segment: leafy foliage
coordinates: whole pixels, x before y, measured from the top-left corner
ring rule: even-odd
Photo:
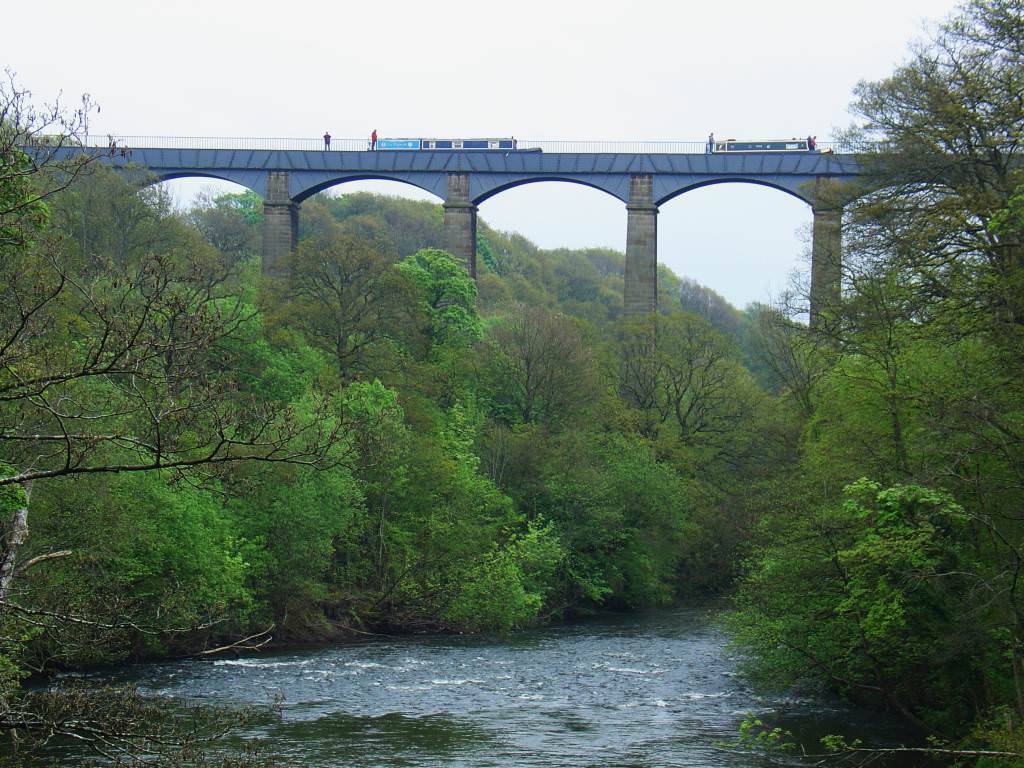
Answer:
[[[429,337],[435,345],[464,346],[480,338],[482,331],[476,308],[477,289],[474,282],[453,256],[439,249],[421,249],[400,264],[399,269],[419,290],[426,314],[429,319]]]
[[[848,138],[864,141],[865,183],[849,192],[843,296],[829,310],[827,320],[810,333],[767,309],[758,310],[753,347],[804,424],[798,452],[754,506],[761,521],[729,621],[753,676],[767,685],[822,685],[893,711],[923,732],[951,741],[919,749],[980,765],[1018,765],[1024,708],[1024,635],[1018,581],[1024,542],[1020,501],[1024,471],[1024,404],[1021,308],[1022,280],[1020,205],[1021,76],[1024,70],[1020,40],[1024,10],[1019,0],[971,0],[921,44],[889,78],[858,85],[854,110],[862,120]],[[873,760],[881,751],[837,742],[830,745],[852,759]]]

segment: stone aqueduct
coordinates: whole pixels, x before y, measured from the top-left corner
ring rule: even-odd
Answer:
[[[302,201],[321,190],[348,181],[374,179],[401,181],[435,194],[443,200],[445,247],[464,262],[471,275],[476,274],[476,225],[478,204],[508,188],[537,181],[565,181],[597,188],[624,202],[627,212],[624,310],[626,314],[644,314],[657,308],[657,216],[660,205],[685,192],[706,185],[727,182],[755,183],[780,190],[810,204],[813,214],[811,282],[811,322],[839,289],[841,261],[841,206],[837,192],[840,184],[860,173],[854,156],[821,152],[708,154],[692,152],[542,151],[325,151],[321,149],[272,149],[135,147],[125,155],[96,150],[103,162],[122,169],[134,165],[146,167],[158,181],[187,177],[206,177],[234,182],[256,192],[264,201],[263,272],[270,275],[282,274],[288,253],[296,246],[299,210]]]

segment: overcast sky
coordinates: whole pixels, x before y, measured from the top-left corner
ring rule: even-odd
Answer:
[[[0,59],[39,100],[88,92],[103,106],[89,125],[93,134],[317,137],[328,129],[336,139],[366,137],[374,127],[384,136],[511,136],[527,139],[592,139],[701,140],[712,130],[720,137],[769,138],[816,134],[821,142],[850,122],[851,89],[859,80],[883,78],[905,57],[908,42],[923,35],[926,21],[944,18],[956,5],[950,0],[861,0],[857,3],[759,2],[601,2],[570,0],[498,2],[265,2],[216,0],[48,2],[41,6],[21,5],[6,17],[22,30],[5,36]],[[786,285],[790,272],[804,264],[810,209],[782,192],[747,184],[722,184],[686,193],[663,206],[659,219],[659,259],[680,274],[696,278],[738,305],[766,299]],[[520,232],[544,247],[596,245],[625,248],[624,204],[596,190],[573,184],[544,182],[516,187],[483,203],[480,214],[493,227]],[[414,188],[397,183],[361,182],[334,187],[333,195],[363,189],[433,200]],[[169,182],[184,201],[209,181]]]

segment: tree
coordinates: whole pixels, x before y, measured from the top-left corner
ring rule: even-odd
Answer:
[[[859,83],[852,108],[863,120],[849,138],[863,149],[866,194],[849,206],[852,250],[872,263],[898,272],[913,301],[907,306],[916,318],[943,322],[951,332],[985,328],[997,343],[1019,339],[1024,313],[1023,251],[1020,233],[989,228],[992,221],[1007,205],[1024,178],[1021,163],[1024,116],[1024,61],[1019,40],[1024,7],[1020,0],[971,0],[927,42],[913,49],[910,59],[885,80]]]
[[[739,646],[750,653],[749,670],[761,681],[783,686],[801,682],[828,685],[853,698],[886,706],[926,730],[926,712],[963,707],[965,688],[987,672],[994,682],[1003,670],[984,670],[983,645],[989,641],[979,621],[986,615],[985,585],[974,572],[967,542],[968,516],[947,494],[917,486],[884,486],[862,479],[846,488],[842,503],[792,515],[781,511],[764,522],[776,535],[754,554],[751,572],[742,580],[736,602],[738,610],[729,620]]]
[[[79,107],[68,111],[59,101],[38,108],[34,103],[31,92],[18,85],[12,72],[5,70],[6,82],[0,83],[0,257],[7,248],[25,247],[42,231],[48,220],[49,210],[47,200],[72,184],[85,169],[91,166],[98,155],[80,154],[68,156],[61,151],[67,147],[79,144],[90,114],[98,108],[87,94],[83,96]]]
[[[552,521],[566,552],[564,565],[558,574],[554,608],[568,612],[600,606],[635,607],[668,604],[684,587],[679,574],[699,546],[699,533],[692,518],[701,493],[696,483],[686,478],[668,462],[659,461],[643,438],[600,431],[566,430],[544,440],[543,429],[518,428],[511,433],[506,487],[524,512],[534,518]]]
[[[378,221],[386,235],[390,244],[389,250],[394,252],[398,258],[404,258],[423,248],[430,247],[443,241],[443,218],[441,208],[427,201],[415,201],[392,196],[378,195],[363,192],[346,194],[334,197],[318,195],[303,204],[303,219],[307,219],[307,208],[314,219],[318,214],[318,209],[324,211],[333,222],[343,223],[351,218],[367,219],[372,218]]]
[[[1022,416],[1024,363],[1020,199],[1024,5],[1018,0],[970,0],[886,80],[858,85],[854,107],[863,123],[848,137],[859,142],[866,175],[848,203],[849,223],[844,261],[844,296],[822,324],[809,331],[779,322],[759,339],[773,369],[799,397],[807,419],[799,470],[770,502],[749,575],[741,586],[736,631],[759,676],[775,682],[817,681],[855,698],[877,702],[948,738],[998,715],[1000,726],[977,726],[984,742],[1015,746],[1024,711],[1024,639],[1019,582],[1024,549],[1020,494],[1024,478]]]
[[[517,304],[508,315],[500,319],[490,331],[487,342],[487,360],[499,409],[505,407],[512,411],[514,420],[524,424],[539,423],[551,426],[569,421],[573,414],[585,409],[595,399],[596,387],[592,360],[575,323],[566,316]]]
[[[234,554],[216,495],[174,486],[183,481],[217,486],[217,468],[251,460],[324,467],[345,459],[346,413],[337,400],[309,390],[293,403],[248,386],[259,375],[245,346],[259,322],[254,309],[235,290],[233,267],[170,213],[159,194],[138,196],[110,173],[85,173],[99,153],[63,154],[65,146],[80,144],[89,102],[69,116],[58,106],[39,112],[32,108],[26,91],[0,87],[0,527],[0,720],[6,728],[70,733],[102,742],[104,725],[82,718],[68,724],[56,696],[46,704],[16,691],[30,648],[51,660],[93,660],[125,653],[124,636],[149,638],[140,645],[157,649],[169,622],[182,621],[174,631],[199,635],[223,619],[217,612],[244,616],[248,596],[242,584],[243,565]],[[31,509],[39,511],[44,538],[60,548],[26,551]],[[70,216],[100,201],[107,207],[84,227],[68,225]],[[67,545],[88,533],[92,561]],[[138,534],[119,541],[103,523]],[[75,578],[76,568],[92,564],[85,578]],[[110,579],[88,584],[105,567]],[[109,194],[90,196],[101,185]]]
[[[252,310],[225,288],[229,274],[218,255],[188,240],[163,252],[137,257],[127,251],[119,261],[75,257],[56,233],[46,232],[39,215],[55,192],[48,176],[59,169],[35,165],[15,148],[2,157],[3,199],[27,199],[31,204],[16,204],[5,211],[5,231],[36,232],[35,237],[7,238],[0,261],[0,458],[7,469],[0,474],[0,487],[21,486],[25,501],[5,523],[6,535],[0,566],[0,600],[8,597],[19,550],[27,535],[29,498],[34,483],[67,475],[159,470],[187,471],[199,467],[254,459],[318,464],[343,432],[339,419],[331,417],[331,401],[319,399],[312,418],[301,420],[291,408],[262,402],[258,396],[237,397],[225,344],[244,329]]]
[[[188,251],[205,260],[211,268],[219,261],[228,266],[229,260],[203,243],[201,235],[176,213],[174,201],[167,188],[152,183],[152,176],[141,168],[118,172],[98,164],[85,169],[80,175],[78,182],[50,198],[50,232],[60,233],[64,252],[75,260],[68,263],[83,276],[96,277],[112,269],[130,269],[152,253],[171,255]],[[239,272],[237,267],[231,270],[218,270],[227,278]]]
[[[261,246],[262,201],[255,192],[247,191],[243,193],[226,193],[213,198],[207,195],[201,197],[189,213],[189,220],[204,236],[211,245],[231,260],[243,259],[259,254]]]
[[[355,216],[331,231],[304,240],[292,256],[289,289],[291,322],[305,333],[309,341],[332,356],[344,381],[366,372],[368,364],[385,339],[398,339],[403,331],[399,323],[415,305],[412,286],[402,273],[394,268],[393,259],[379,226]]]
[[[769,371],[778,391],[788,394],[798,405],[803,415],[809,417],[814,411],[813,393],[816,383],[826,373],[829,358],[813,336],[807,332],[807,328],[769,307],[756,305],[748,309],[749,326],[746,341],[756,357]]]
[[[744,405],[734,384],[741,375],[739,365],[730,358],[731,348],[726,339],[701,318],[683,312],[666,316],[654,315],[624,322],[620,328],[620,393],[640,415],[640,432],[648,437],[656,438],[666,425],[674,426],[674,438],[686,444],[701,442],[723,432],[741,415]]]
[[[476,306],[477,290],[474,282],[460,263],[447,252],[436,249],[422,249],[399,263],[399,270],[418,288],[425,313],[429,321],[428,335],[434,345],[462,346],[480,338],[482,330]]]

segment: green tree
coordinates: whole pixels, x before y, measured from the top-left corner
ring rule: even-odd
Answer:
[[[986,329],[997,342],[1008,334],[1017,342],[1022,314],[1022,242],[1019,232],[990,230],[989,224],[1008,204],[1023,180],[1020,162],[1024,107],[1019,96],[1024,89],[1024,66],[1020,48],[1021,0],[970,0],[886,80],[858,84],[852,109],[863,120],[852,137],[862,145],[869,193],[849,206],[853,248],[874,263],[881,263],[898,274],[913,300],[909,307],[916,315],[957,328]]]
[[[614,436],[604,439],[595,435],[567,433],[527,468],[534,487],[524,484],[518,495],[529,489],[521,503],[531,514],[553,522],[567,552],[559,588],[561,608],[571,610],[606,605],[631,608],[667,604],[681,589],[679,570],[698,547],[699,538],[693,523],[693,510],[700,496],[698,488],[668,464],[656,461],[647,443],[636,438]],[[538,449],[527,444],[526,449],[535,455]]]
[[[250,258],[261,252],[262,199],[254,192],[248,190],[243,193],[228,193],[214,197],[202,196],[189,212],[188,219],[200,231],[210,244],[230,260],[235,261]]]
[[[414,292],[408,279],[393,267],[393,259],[380,227],[364,219],[350,218],[345,224],[302,241],[292,256],[288,291],[290,324],[301,329],[309,341],[332,356],[344,381],[365,373],[373,362],[378,370],[388,363],[382,356],[389,341],[399,342],[404,328],[415,324],[408,314],[415,305]]]
[[[497,410],[507,412],[511,421],[527,424],[540,423],[549,426],[572,422],[574,415],[586,411],[596,398],[598,385],[593,359],[576,325],[570,318],[538,308],[514,304],[509,315],[499,319],[489,330],[486,347],[486,361],[491,377],[491,386]]]
[[[985,631],[952,618],[978,615],[980,598],[965,537],[970,525],[967,514],[947,494],[917,486],[884,487],[863,479],[847,487],[842,504],[776,514],[765,521],[768,543],[756,551],[736,598],[737,611],[728,619],[738,645],[748,653],[750,671],[761,681],[783,686],[801,682],[827,685],[857,699],[887,706],[921,728],[936,711],[955,711],[969,702],[958,698],[983,674]]]
[[[755,305],[747,310],[748,326],[744,336],[745,348],[767,374],[772,390],[792,398],[804,416],[810,416],[814,411],[814,393],[816,384],[826,372],[831,361],[831,357],[814,336],[807,332],[807,328],[785,316],[777,310],[761,305]]]
[[[147,653],[184,652],[246,628],[253,597],[245,584],[246,566],[217,488],[199,489],[177,482],[170,473],[152,472],[105,477],[80,475],[38,484],[33,493],[33,535],[26,547],[26,562],[52,554],[55,545],[63,556],[22,572],[23,587],[35,596],[30,602],[20,598],[6,607],[15,616],[33,621],[37,635],[27,657],[30,667],[41,670],[52,664],[94,664]]]
[[[688,446],[701,446],[713,450],[732,429],[739,429],[751,405],[750,398],[753,388],[748,375],[734,358],[732,345],[705,320],[685,313],[675,313],[667,316],[656,315],[624,321],[620,326],[620,391],[626,402],[637,412],[639,433],[654,440],[664,436]]]
[[[124,206],[144,231],[162,233],[125,248],[115,247],[108,231],[101,233],[102,254],[76,254],[59,230],[12,245],[0,260],[0,458],[11,471],[0,474],[0,486],[24,487],[26,504],[4,523],[6,533],[0,565],[0,599],[8,598],[19,552],[28,534],[28,499],[35,483],[65,476],[160,470],[187,472],[195,468],[255,459],[316,463],[339,437],[340,428],[322,430],[332,405],[322,397],[320,411],[304,421],[286,404],[266,402],[256,394],[239,398],[228,347],[249,321],[247,305],[233,294],[221,256],[203,244],[161,205],[145,198],[137,200],[123,183],[103,206]],[[76,174],[75,186],[50,187],[50,174],[61,170],[40,165],[35,157],[27,177],[35,202],[7,213],[14,226],[38,230],[38,205],[53,205],[56,211],[90,197],[92,185],[115,189],[119,183],[108,174]],[[103,225],[122,235],[133,227],[115,215]],[[2,176],[20,187],[26,178],[23,172],[8,174],[6,165]]]
[[[418,289],[429,324],[429,337],[435,345],[463,346],[480,338],[483,332],[476,306],[477,290],[474,282],[460,263],[447,252],[435,249],[422,249],[399,263],[399,269]]]
[[[81,173],[95,165],[94,158],[82,155],[66,159],[61,153],[63,149],[78,144],[89,115],[97,108],[88,96],[83,96],[79,107],[69,110],[59,101],[42,106],[37,106],[30,91],[19,85],[10,71],[5,69],[4,80],[0,82],[0,256],[28,247],[39,235],[49,222],[49,199],[73,184]]]

